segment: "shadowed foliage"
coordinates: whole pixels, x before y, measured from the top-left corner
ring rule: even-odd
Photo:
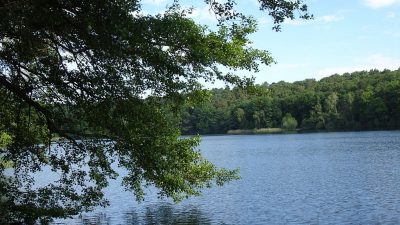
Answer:
[[[206,81],[222,80],[232,84],[243,85],[251,83],[253,79],[243,79],[236,75],[222,72],[219,68],[257,70],[259,64],[271,64],[273,60],[267,51],[252,48],[247,36],[256,31],[256,21],[236,11],[234,1],[220,2],[205,0],[218,17],[218,30],[212,31],[198,24],[186,16],[188,12],[181,9],[177,1],[162,15],[141,15],[141,1],[129,0],[0,0],[0,133],[7,144],[0,148],[1,160],[13,162],[13,169],[7,169],[0,163],[1,223],[23,222],[30,224],[38,220],[43,224],[55,217],[66,217],[94,207],[108,205],[101,189],[107,186],[108,180],[118,176],[111,165],[113,163],[128,170],[122,182],[140,201],[144,196],[143,187],[154,184],[159,190],[161,196],[168,196],[178,201],[188,196],[199,194],[201,189],[237,178],[237,171],[217,168],[201,156],[196,148],[200,138],[181,139],[178,129],[166,114],[171,113],[178,117],[179,107],[185,103],[195,103],[204,98],[205,94],[198,82],[201,78]],[[277,26],[286,18],[310,18],[302,1],[269,1],[260,1],[262,10],[267,11],[273,18]],[[38,186],[33,176],[46,168],[59,175],[57,180],[49,184]]]

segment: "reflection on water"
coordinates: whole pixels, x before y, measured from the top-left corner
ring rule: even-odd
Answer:
[[[171,204],[162,204],[155,206],[148,206],[141,212],[134,210],[127,211],[123,213],[123,218],[119,221],[127,225],[155,225],[159,224],[166,225],[204,225],[211,224],[210,219],[200,210],[194,206],[189,208],[183,209],[178,209]],[[80,217],[80,221],[76,221],[80,224],[85,225],[106,225],[113,224],[111,217],[104,213],[97,213],[92,215],[85,215]],[[65,224],[63,223],[57,223],[60,224]]]
[[[106,214],[102,213],[98,213],[90,216],[87,215],[79,218],[81,219],[80,223],[83,225],[107,225],[112,223],[110,223],[110,219]]]

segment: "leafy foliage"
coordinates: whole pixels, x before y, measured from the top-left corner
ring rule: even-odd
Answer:
[[[296,129],[296,128],[298,124],[295,118],[292,117],[290,113],[287,113],[282,119],[282,128],[289,130],[293,130]]]
[[[170,118],[178,118],[180,104],[192,104],[204,98],[204,93],[197,80],[213,81],[217,79],[236,85],[245,85],[251,83],[253,79],[243,79],[234,74],[221,72],[221,66],[231,70],[244,69],[257,72],[259,63],[270,64],[273,60],[268,52],[250,47],[248,35],[256,31],[255,21],[235,10],[235,2],[230,0],[223,3],[205,0],[218,16],[219,30],[212,31],[188,18],[176,0],[167,12],[157,15],[140,15],[141,0],[90,0],[80,1],[58,0],[37,0],[15,1],[0,1],[0,102],[0,133],[11,137],[2,136],[2,143],[8,142],[0,150],[0,155],[14,164],[13,170],[0,166],[0,180],[1,206],[0,223],[24,222],[28,224],[39,219],[44,224],[54,217],[66,217],[100,205],[108,205],[101,191],[117,174],[111,165],[115,163],[127,169],[127,173],[122,182],[140,201],[144,194],[143,188],[150,184],[159,188],[161,196],[167,196],[177,200],[200,193],[200,189],[237,178],[237,172],[217,168],[201,156],[197,148],[199,138],[182,139],[178,129]],[[285,18],[293,19],[296,12],[300,12],[299,17],[309,18],[306,7],[299,1],[282,1],[260,0],[262,10],[267,10],[278,26]],[[47,168],[60,175],[55,182],[41,187],[35,186],[34,174]],[[58,142],[50,142],[54,137],[59,138]],[[260,125],[265,122],[260,116]]]
[[[184,114],[189,116],[184,116],[181,125],[183,133],[225,133],[229,130],[282,127],[287,129],[299,127],[304,130],[357,130],[380,129],[400,129],[400,97],[399,93],[400,87],[400,70],[392,71],[386,70],[382,71],[372,70],[330,76],[319,81],[309,79],[292,83],[282,82],[254,86],[253,90],[236,88],[215,89],[211,90],[211,101],[205,106],[188,109],[187,111],[196,113]],[[199,122],[199,115],[208,115],[203,117]]]

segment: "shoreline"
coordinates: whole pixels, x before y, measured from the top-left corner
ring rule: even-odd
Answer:
[[[217,133],[189,134],[182,134],[182,136],[194,136],[198,135],[203,136],[225,136],[246,135],[284,135],[293,134],[324,133],[334,133],[339,132],[337,133],[354,132],[366,132],[383,131],[381,132],[388,131],[400,131],[400,128],[394,128],[392,129],[389,128],[385,129],[353,129],[333,130],[307,130],[297,129],[293,131],[288,131],[269,133],[251,133],[253,132],[247,133],[227,133],[229,132],[223,133]],[[247,131],[249,130],[244,130]]]

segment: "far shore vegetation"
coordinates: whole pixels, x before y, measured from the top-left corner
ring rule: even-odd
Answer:
[[[375,70],[354,72],[341,75],[336,74],[319,80],[309,79],[292,83],[282,81],[277,83],[256,85],[250,89],[230,88],[222,88],[209,90],[210,100],[197,107],[186,106],[180,123],[180,127],[183,134],[258,134],[283,133],[288,130],[303,132],[325,131],[372,130],[389,130],[400,129],[400,69],[392,71],[388,70]]]
[[[229,130],[228,129],[227,134],[233,135],[252,134],[275,134],[288,133],[292,133],[297,131],[282,129],[284,128],[261,128],[259,129],[247,129]]]

